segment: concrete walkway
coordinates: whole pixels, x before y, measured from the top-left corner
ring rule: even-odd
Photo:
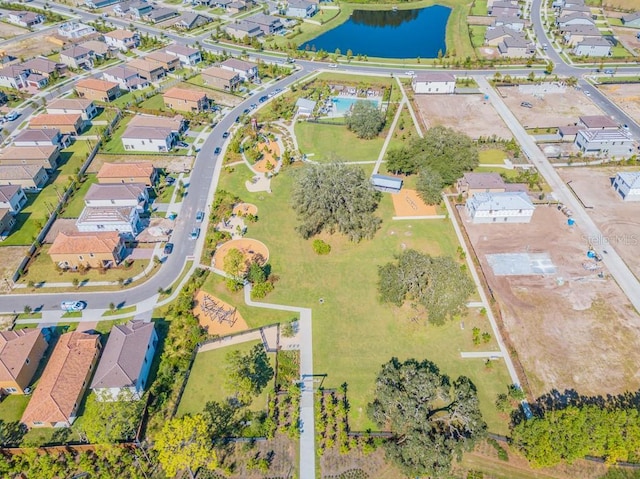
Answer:
[[[258,329],[224,337],[207,343],[198,348],[198,353],[213,350],[257,340],[262,341],[264,346],[267,351],[272,351],[277,350],[279,341],[278,336],[278,325],[273,325]]]
[[[398,108],[381,149],[372,174],[377,174],[381,165],[389,144],[391,140],[402,111],[402,109],[407,100],[407,99],[403,92],[403,97],[399,104],[398,103]]]
[[[462,358],[482,358],[495,359],[504,357],[502,352],[498,351],[485,351],[481,352],[460,352]]]
[[[446,215],[428,215],[424,216],[396,216],[392,217],[392,220],[419,220],[440,219],[446,219]]]
[[[403,86],[398,76],[395,77],[399,88],[402,93],[403,97],[406,101],[407,108],[411,116],[415,127],[418,134],[421,138],[424,136],[420,125],[413,109],[410,101],[409,101]]]
[[[251,285],[246,285],[244,291],[245,303],[250,306],[298,313],[300,317],[299,322],[300,368],[302,387],[300,409],[300,456],[299,479],[316,479],[315,465],[316,454],[315,445],[314,403],[313,372],[312,331],[312,309],[290,306],[256,302],[251,299]]]

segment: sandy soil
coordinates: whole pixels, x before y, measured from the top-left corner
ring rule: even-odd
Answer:
[[[620,84],[604,85],[604,84],[597,87],[637,122],[640,122],[640,84]]]
[[[557,170],[564,181],[571,181],[570,186],[585,206],[590,207],[590,215],[599,227],[604,237],[590,239],[595,244],[610,245],[620,255],[636,276],[640,277],[640,221],[638,215],[640,204],[636,202],[624,202],[611,186],[611,182],[618,171],[634,171],[632,168],[566,168]]]
[[[268,261],[269,255],[269,251],[266,245],[258,240],[246,238],[229,241],[220,246],[216,251],[214,255],[213,264],[218,268],[222,269],[224,264],[224,258],[229,251],[234,248],[240,250],[245,256],[248,261],[249,261],[255,256],[259,254],[264,258],[265,262]]]
[[[5,292],[10,291],[4,279],[10,280],[20,264],[22,260],[27,253],[29,248],[26,246],[4,246],[0,248],[0,264],[2,265],[0,268],[0,291]]]
[[[259,143],[257,147],[259,152],[261,152],[263,155],[262,159],[253,165],[254,170],[263,173],[271,170],[266,166],[271,163],[273,170],[277,164],[277,159],[280,155],[280,150],[279,146],[277,142],[270,142],[269,146],[265,143]]]
[[[249,203],[240,203],[235,205],[232,212],[234,215],[238,215],[243,216],[249,214],[256,216],[258,212],[257,206]]]
[[[40,55],[47,56],[55,49],[60,50],[60,45],[51,42],[48,37],[42,38],[34,37],[5,45],[1,48],[9,55],[12,55],[18,58],[28,59]]]
[[[640,54],[640,40],[636,36],[639,30],[638,29],[613,26],[612,29],[615,36],[624,46],[633,50],[636,55]]]
[[[537,127],[541,128],[565,126],[575,124],[580,116],[591,115],[599,115],[603,112],[581,91],[568,87],[564,93],[554,93],[545,95],[543,100],[528,94],[519,93],[518,87],[499,87],[498,91],[509,108],[523,126],[532,128]],[[526,108],[519,105],[524,101],[532,103],[533,108]]]
[[[195,295],[195,306],[193,309],[193,313],[198,319],[200,326],[207,331],[209,335],[218,335],[222,336],[249,329],[246,322],[240,313],[236,310],[231,320],[233,325],[228,321],[221,322],[207,314],[203,308],[205,301],[205,296],[209,296],[219,306],[227,310],[231,310],[235,309],[234,307],[216,297],[209,294],[201,290]]]
[[[573,388],[581,394],[614,394],[640,387],[640,373],[636,366],[640,358],[640,318],[617,285],[606,273],[603,280],[596,273],[585,270],[582,265],[586,261],[587,241],[576,227],[569,227],[565,216],[554,207],[539,206],[536,210],[531,224],[504,224],[471,225],[463,212],[463,222],[477,254],[489,285],[500,307],[505,329],[526,372],[528,381],[534,395],[539,396],[554,388],[560,390]],[[557,268],[557,274],[546,276],[495,276],[487,263],[486,254],[528,252],[533,253],[548,253]]]
[[[423,200],[420,198],[415,190],[403,188],[400,193],[391,195],[393,202],[395,212],[395,216],[430,216],[437,215],[437,211],[436,206],[425,204]]]
[[[22,34],[29,33],[29,30],[13,25],[4,22],[0,22],[0,38],[5,39],[9,39]]]
[[[483,95],[415,95],[415,102],[418,111],[427,127],[442,125],[465,133],[473,138],[495,135],[500,138],[511,139],[512,134],[490,103],[485,101]]]

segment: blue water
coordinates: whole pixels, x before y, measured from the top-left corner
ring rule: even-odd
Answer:
[[[300,49],[312,51],[322,50],[332,53],[338,48],[343,56],[350,49],[354,56],[359,54],[373,57],[394,58],[437,58],[439,50],[444,54],[446,50],[445,35],[447,22],[452,9],[437,5],[420,9],[389,11],[355,10],[348,21],[301,45]]]
[[[372,103],[378,108],[381,102],[373,100],[357,98],[341,97],[332,98],[334,106],[334,112],[340,116],[344,116],[351,108],[354,103],[358,101],[367,101]]]

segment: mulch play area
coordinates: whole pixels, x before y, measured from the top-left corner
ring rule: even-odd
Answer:
[[[434,216],[438,214],[436,206],[425,204],[415,190],[403,188],[399,193],[391,195],[394,204],[395,216]]]
[[[260,255],[263,257],[265,262],[267,262],[269,257],[269,251],[266,245],[258,240],[246,238],[229,240],[219,247],[214,254],[214,264],[216,268],[223,269],[224,263],[224,258],[229,251],[233,249],[237,249],[243,253],[247,261],[251,261],[255,256]]]
[[[233,333],[249,329],[247,323],[238,311],[234,307],[204,291],[200,290],[195,297],[195,305],[193,309],[193,313],[198,319],[200,326],[207,330],[209,335],[218,335],[222,336]]]

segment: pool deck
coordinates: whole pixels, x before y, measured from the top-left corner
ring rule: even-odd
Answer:
[[[352,95],[338,95],[330,98],[334,106],[328,111],[327,116],[330,118],[344,117],[351,108],[355,102],[360,100],[367,101],[375,102],[379,108],[382,103],[382,98],[379,96],[369,96],[365,98]],[[348,102],[349,106],[345,109],[340,109],[335,105],[340,103],[340,100],[349,100]]]

